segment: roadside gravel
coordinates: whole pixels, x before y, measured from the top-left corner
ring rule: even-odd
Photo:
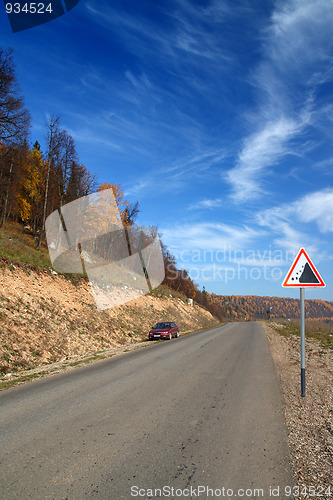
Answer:
[[[272,323],[265,326],[271,349],[272,354],[281,382],[285,403],[285,417],[294,472],[295,492],[295,499],[326,498],[333,498],[333,371],[333,354],[331,350],[324,349],[319,342],[306,339],[306,397],[301,397],[300,366],[300,343],[298,338],[294,336],[286,337],[280,335],[274,327],[282,327]]]

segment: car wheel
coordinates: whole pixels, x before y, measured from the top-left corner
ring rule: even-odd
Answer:
[[[179,330],[177,330],[176,337],[177,338],[179,338]]]

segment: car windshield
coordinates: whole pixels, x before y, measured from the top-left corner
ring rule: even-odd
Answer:
[[[153,329],[163,329],[168,328],[170,327],[170,323],[157,323],[154,327]]]

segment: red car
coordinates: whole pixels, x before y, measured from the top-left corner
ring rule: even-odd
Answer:
[[[149,335],[149,340],[160,339],[167,339],[171,340],[173,336],[174,337],[179,337],[179,329],[175,323],[173,322],[162,322],[158,323],[150,330]]]

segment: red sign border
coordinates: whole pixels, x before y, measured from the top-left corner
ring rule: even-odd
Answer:
[[[326,285],[304,248],[301,248],[298,253],[293,263],[284,280],[282,284],[282,287],[294,287],[302,288],[321,287],[325,287]],[[321,283],[315,284],[308,284],[304,283],[300,284],[301,283],[295,284],[287,284],[288,281],[302,254],[303,255],[304,255],[307,261],[315,275],[319,281]]]

